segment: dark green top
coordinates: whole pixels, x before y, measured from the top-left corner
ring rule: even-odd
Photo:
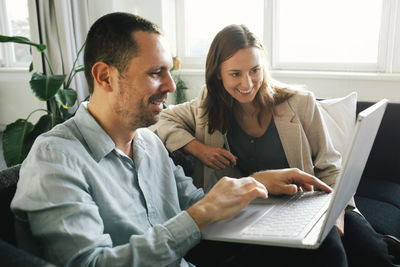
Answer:
[[[249,175],[257,171],[272,169],[277,169],[288,168],[289,166],[280,138],[273,119],[272,119],[266,131],[262,136],[255,138],[246,134],[235,120],[233,120],[233,124],[230,130],[228,131],[227,136],[231,152],[238,157],[237,163],[237,167],[242,171],[244,175]]]

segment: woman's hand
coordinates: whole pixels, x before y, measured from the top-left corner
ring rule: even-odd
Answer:
[[[216,170],[221,170],[231,165],[236,165],[237,157],[227,150],[223,148],[210,146],[204,144],[197,140],[193,140],[187,144],[183,147],[184,151],[191,154],[197,158],[205,165]]]
[[[270,194],[277,195],[283,194],[290,195],[295,194],[304,190],[309,191],[313,191],[314,186],[326,192],[331,192],[332,188],[327,185],[316,177],[295,168],[290,169],[270,170],[258,172],[250,175],[265,186]]]
[[[335,224],[335,226],[338,231],[340,236],[343,236],[344,234],[344,223],[345,211],[343,211],[336,221]]]

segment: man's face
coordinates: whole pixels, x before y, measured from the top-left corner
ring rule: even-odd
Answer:
[[[162,109],[163,103],[166,100],[168,92],[175,92],[175,84],[169,71],[172,66],[172,57],[169,51],[165,40],[161,35],[139,31],[134,33],[134,37],[138,44],[138,52],[136,56],[130,60],[126,69],[123,73],[119,73],[114,67],[113,72],[114,77],[112,87],[116,89],[113,98],[113,108],[121,122],[132,130],[142,127],[146,127],[156,123],[159,119],[159,115]]]

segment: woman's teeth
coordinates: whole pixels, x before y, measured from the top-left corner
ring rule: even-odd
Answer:
[[[251,92],[253,88],[248,89],[250,90],[243,90],[237,89],[239,92],[243,94],[247,94]]]

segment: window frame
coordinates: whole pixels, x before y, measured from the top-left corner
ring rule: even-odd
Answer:
[[[353,63],[349,64],[317,63],[306,62],[302,63],[286,62],[277,62],[277,16],[278,0],[264,0],[264,19],[263,42],[266,47],[272,71],[309,71],[316,72],[326,71],[330,72],[381,73],[400,73],[400,35],[400,3],[396,0],[384,0],[382,6],[381,24],[378,48],[378,59],[376,64],[372,63]],[[185,11],[185,0],[176,0],[176,31],[177,55],[181,61],[182,69],[205,69],[205,57],[194,57],[188,55],[188,43],[186,39],[187,33],[186,23],[187,15]]]
[[[188,55],[189,47],[186,37],[187,35],[187,29],[186,24],[187,16],[185,0],[176,0],[176,28],[177,32],[176,37],[176,43],[177,55],[180,59],[182,68],[200,68],[205,66],[205,57],[194,57]]]

